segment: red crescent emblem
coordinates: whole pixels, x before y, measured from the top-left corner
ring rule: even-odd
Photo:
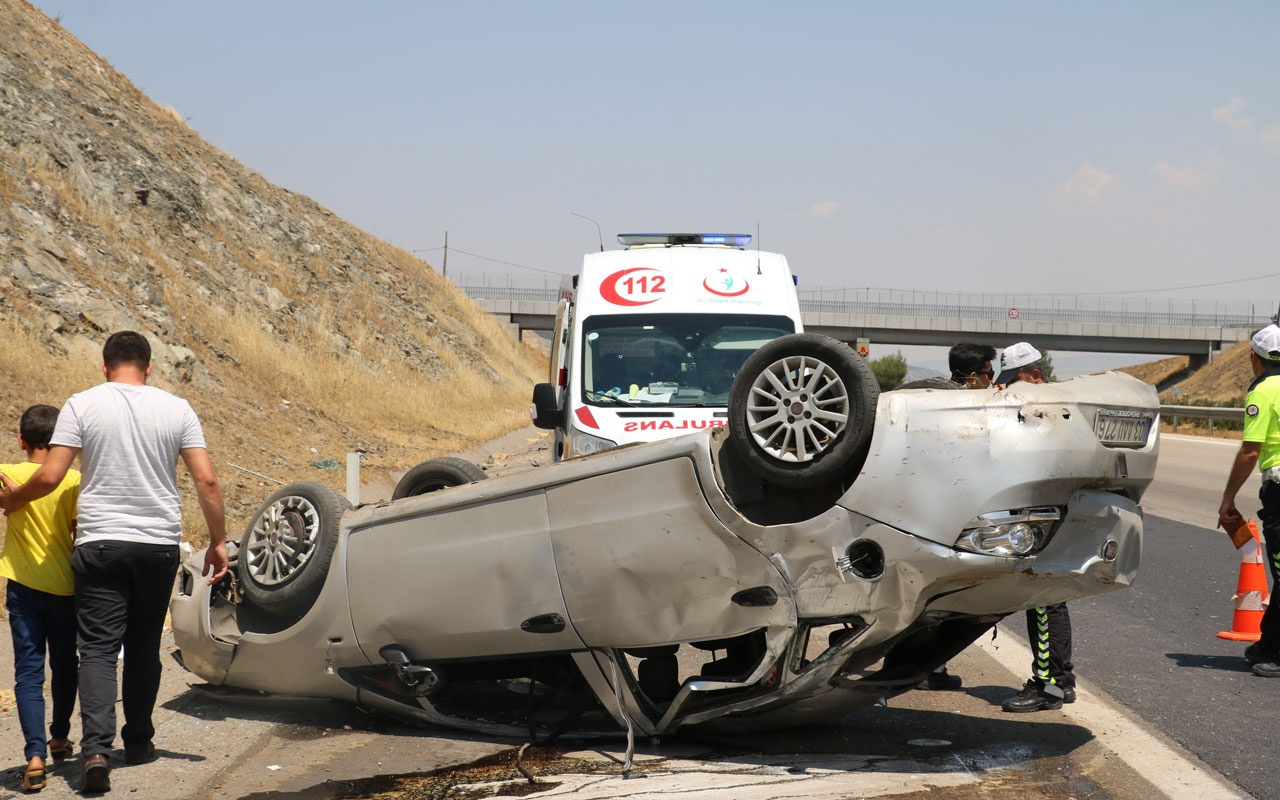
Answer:
[[[664,291],[664,280],[661,272],[653,268],[638,267],[621,270],[606,277],[600,286],[600,294],[609,303],[624,306],[641,306],[660,300]],[[623,288],[620,292],[620,282]]]
[[[736,288],[739,281],[737,277],[722,268],[717,275],[704,278],[703,287],[710,293],[724,297],[738,297],[750,290],[749,284],[745,279],[741,280],[741,288]],[[713,287],[712,282],[713,278],[720,288]]]

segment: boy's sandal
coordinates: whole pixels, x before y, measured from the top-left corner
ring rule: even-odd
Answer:
[[[64,740],[50,740],[48,746],[52,762],[56,765],[62,763],[73,754],[73,743],[70,739]]]
[[[25,771],[22,784],[22,788],[24,792],[35,792],[45,788],[46,784],[45,770],[43,766],[37,767],[28,766]]]

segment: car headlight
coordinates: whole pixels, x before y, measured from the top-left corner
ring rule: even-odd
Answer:
[[[575,428],[568,442],[571,456],[583,456],[617,447],[617,443],[613,441],[585,433]]]
[[[970,521],[964,528],[956,544],[957,548],[986,555],[1001,556],[1027,556],[1040,551],[1046,545],[1062,519],[1062,510],[1056,507],[1008,510],[984,514]]]

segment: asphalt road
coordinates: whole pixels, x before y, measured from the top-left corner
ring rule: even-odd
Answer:
[[[1166,434],[1161,438],[1161,450],[1154,481],[1141,502],[1147,515],[1212,529],[1216,524],[1216,515],[1226,477],[1239,446],[1239,440],[1234,440]],[[1256,512],[1260,477],[1255,471],[1237,493],[1237,506],[1246,515]]]
[[[1126,590],[1071,603],[1075,670],[1260,800],[1280,800],[1280,789],[1270,757],[1280,732],[1280,681],[1255,677],[1242,659],[1244,644],[1217,638],[1217,632],[1232,629],[1233,599],[1241,559],[1224,534],[1156,517],[1148,517],[1144,537],[1143,561],[1137,584]]]
[[[1129,589],[1072,603],[1074,659],[1077,673],[1260,800],[1280,800],[1280,787],[1263,752],[1280,733],[1275,709],[1280,708],[1280,682],[1253,677],[1241,656],[1245,645],[1216,637],[1218,632],[1231,629],[1241,556],[1214,525],[1224,483],[1239,441],[1165,435],[1155,481],[1142,502],[1146,519],[1142,565],[1137,583]],[[1237,504],[1245,515],[1256,515],[1259,478],[1254,474],[1237,495]],[[1000,626],[1021,637],[1021,628],[1006,621]]]
[[[1241,655],[1245,645],[1216,637],[1218,632],[1232,629],[1233,598],[1240,572],[1240,557],[1222,532],[1214,529],[1223,486],[1239,442],[1186,436],[1164,436],[1156,481],[1142,502],[1146,516],[1142,567],[1135,587],[1071,604],[1076,670],[1260,800],[1280,800],[1280,786],[1268,757],[1280,734],[1280,681],[1258,678],[1248,671]],[[1256,473],[1237,495],[1237,504],[1244,515],[1256,514],[1258,481]]]

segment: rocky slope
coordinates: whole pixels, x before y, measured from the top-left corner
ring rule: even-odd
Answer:
[[[427,264],[357,229],[308,198],[277,187],[202,140],[173,111],[160,108],[89,49],[24,0],[0,0],[0,342],[0,429],[14,428],[21,409],[34,402],[54,402],[101,379],[96,369],[102,340],[114,329],[143,330],[156,347],[153,382],[190,399],[204,420],[212,452],[226,484],[230,512],[238,524],[278,481],[313,479],[343,488],[341,473],[326,469],[350,450],[365,449],[365,476],[381,479],[424,458],[460,450],[525,425],[530,385],[544,369],[539,355],[521,346]],[[19,460],[22,453],[0,447],[0,461]]]

